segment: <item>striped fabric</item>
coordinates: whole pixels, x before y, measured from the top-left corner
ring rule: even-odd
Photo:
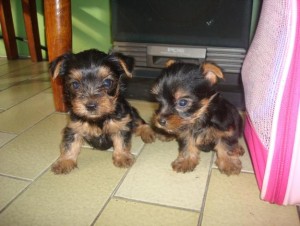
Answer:
[[[283,205],[294,204],[300,204],[300,120],[300,112],[299,108],[300,92],[300,8],[298,0],[264,0],[262,8],[261,15],[255,36],[246,57],[242,70],[242,78],[245,92],[245,96],[247,115],[245,126],[245,136],[250,152],[259,188],[261,189],[261,198],[272,203]]]

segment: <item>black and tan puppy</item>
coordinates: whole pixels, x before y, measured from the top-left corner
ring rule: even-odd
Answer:
[[[57,174],[68,173],[77,166],[77,158],[84,140],[96,149],[105,150],[113,146],[113,164],[119,167],[128,167],[132,165],[134,161],[134,157],[130,152],[132,134],[140,135],[143,141],[148,143],[153,141],[155,136],[152,130],[139,115],[136,109],[131,106],[123,97],[123,85],[122,81],[124,76],[130,77],[134,64],[133,58],[118,53],[108,54],[92,49],[75,54],[71,53],[67,53],[59,57],[50,64],[50,69],[54,80],[57,76],[61,76],[63,85],[65,101],[69,111],[70,116],[70,120],[63,131],[63,136],[60,149],[61,154],[57,161],[52,165],[52,171]]]
[[[178,172],[184,172],[193,171],[199,162],[199,151],[206,151],[215,150],[217,154],[216,164],[220,171],[228,175],[240,173],[242,166],[239,156],[243,155],[244,151],[242,147],[238,144],[238,139],[242,131],[242,119],[238,111],[233,105],[223,98],[221,94],[217,92],[216,87],[219,78],[223,78],[223,74],[219,67],[211,63],[205,62],[200,65],[169,61],[166,68],[163,69],[161,75],[152,90],[159,104],[159,108],[155,113],[153,119],[154,125],[160,130],[167,134],[167,139],[173,136],[178,141],[179,147],[179,154],[176,160],[172,164],[173,169]]]

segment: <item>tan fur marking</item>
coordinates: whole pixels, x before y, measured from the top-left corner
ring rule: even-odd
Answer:
[[[52,165],[52,171],[56,174],[67,174],[77,166],[77,159],[80,152],[81,146],[83,142],[83,137],[75,133],[74,137],[74,141],[71,143],[67,145],[70,149],[65,149],[66,145],[63,143],[61,144],[61,148],[60,150],[61,154],[57,161]]]
[[[127,116],[123,118],[119,121],[115,120],[110,120],[104,125],[103,130],[105,133],[114,134],[115,134],[121,131],[122,130],[129,131],[129,127],[128,129],[127,125],[131,120],[130,116],[128,114]]]
[[[189,95],[190,94],[185,91],[186,90],[181,89],[177,89],[179,90],[176,90],[175,95],[174,93],[175,100],[178,100],[184,97]]]
[[[82,80],[82,76],[83,77],[81,72],[77,70],[72,69],[71,71],[70,69],[70,77],[78,81]]]
[[[157,115],[155,113],[152,119],[153,124],[158,128],[165,130],[169,133],[171,133],[173,134],[177,132],[177,130],[183,126],[187,125],[192,123],[190,119],[184,119],[182,118],[178,115],[172,115],[166,118],[167,122],[165,126],[161,126],[159,123],[159,119],[160,115]]]
[[[103,78],[108,77],[111,72],[109,68],[104,66],[101,66],[98,72],[98,75]]]
[[[147,143],[151,143],[155,141],[155,137],[156,137],[155,133],[152,129],[148,124],[142,124],[138,126],[135,131],[136,136],[140,136],[143,141],[143,142]]]
[[[225,175],[239,174],[242,168],[242,163],[240,159],[239,160],[239,156],[243,154],[244,150],[239,148],[242,148],[238,145],[235,146],[236,150],[229,151],[226,144],[224,144],[220,139],[215,148],[216,149],[217,157],[215,163],[218,167],[220,171],[221,172],[227,174]]]
[[[209,127],[204,131],[196,138],[196,142],[197,146],[202,145],[208,145],[212,143],[216,143],[219,139],[228,137],[232,137],[234,132],[234,130],[231,130],[231,129],[227,131],[221,131],[212,127]]]
[[[98,118],[104,115],[104,114],[108,114],[112,113],[115,109],[115,105],[116,99],[115,97],[109,97],[106,96],[99,98],[98,103],[101,103],[100,106],[95,113],[91,114],[86,108],[85,106],[86,100],[84,101],[78,98],[72,100],[72,110],[76,113],[81,116],[87,116],[90,118]]]
[[[176,61],[172,59],[170,59],[165,63],[165,67],[169,67],[173,64],[177,62]]]
[[[128,144],[126,147],[123,140],[123,137],[120,136],[120,134],[114,134],[113,136],[112,134],[113,148],[114,146],[113,159],[113,164],[118,167],[125,168],[129,167],[133,164],[135,160],[133,155],[130,153],[131,145],[132,144]]]
[[[128,69],[127,65],[123,60],[119,59],[119,62],[125,72],[126,75],[131,78],[132,76],[132,74]]]
[[[151,90],[151,93],[155,95],[158,95],[159,90],[159,86],[157,84],[153,86]]]
[[[88,124],[90,123],[84,122],[85,123],[79,122],[73,122],[71,121],[68,125],[68,127],[72,128],[74,131],[84,137],[87,136],[100,136],[102,133],[101,129],[97,126],[93,125]]]
[[[209,80],[211,84],[215,84],[217,81],[217,77],[223,79],[224,77],[224,76],[220,68],[217,66],[213,64],[209,63],[203,63],[201,66],[203,70],[203,74],[207,80]]]
[[[172,166],[173,170],[177,172],[181,172],[185,173],[186,172],[193,171],[195,168],[199,163],[199,151],[195,144],[193,137],[189,137],[187,141],[187,146],[183,149],[185,150],[180,150],[177,159],[172,162]]]
[[[212,96],[208,99],[208,98],[201,100],[201,102],[200,102],[202,106],[199,110],[195,112],[192,118],[195,120],[201,117],[201,116],[207,112],[207,109],[210,103],[210,101],[218,94],[215,94]]]
[[[60,62],[58,62],[56,66],[52,76],[53,76],[53,80],[56,79],[56,78],[59,74],[60,69],[62,62],[61,60]]]
[[[204,131],[196,138],[196,142],[197,146],[202,145],[207,145],[217,141],[220,137],[218,134],[218,130],[215,129],[210,127],[211,128],[208,128]]]
[[[183,119],[180,116],[176,115],[172,115],[167,118],[167,120],[166,129],[172,131],[174,131],[181,127],[181,126],[185,124]]]

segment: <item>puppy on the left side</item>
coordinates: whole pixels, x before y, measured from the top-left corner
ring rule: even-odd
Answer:
[[[50,71],[54,79],[61,75],[63,87],[65,103],[69,112],[70,120],[63,131],[63,136],[60,148],[60,156],[56,162],[52,165],[52,171],[56,174],[67,174],[77,166],[77,158],[80,152],[81,147],[84,141],[96,149],[105,150],[113,147],[114,150],[112,156],[114,165],[118,167],[130,167],[134,162],[134,156],[130,153],[131,145],[131,138],[133,133],[141,137],[145,143],[153,142],[155,138],[155,134],[151,128],[140,116],[137,110],[126,101],[123,95],[124,85],[122,81],[123,76],[131,77],[134,65],[134,58],[118,53],[113,53],[109,54],[93,49],[75,53],[66,53],[60,56],[50,63]]]

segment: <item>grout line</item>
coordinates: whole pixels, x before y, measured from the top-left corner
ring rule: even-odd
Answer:
[[[10,75],[18,72],[19,70],[20,72],[24,70],[24,68],[28,68],[32,66],[32,64],[28,63],[27,65],[25,64],[27,66],[23,66],[23,64],[21,68],[21,66],[16,69],[13,69],[13,70],[6,73],[0,76],[10,76]],[[7,65],[9,64],[7,63],[3,64],[0,65],[1,66],[2,66],[6,64]]]
[[[25,99],[20,101],[21,102],[16,103],[11,106],[10,106],[6,109],[3,110],[6,111],[7,111],[19,105],[20,104],[21,104],[28,100],[41,94],[48,94],[44,91],[50,88],[51,88],[51,84],[49,87],[41,90],[37,93],[32,95]]]
[[[55,110],[53,111],[41,119],[30,126],[24,130],[19,134],[18,135],[18,136],[22,134],[31,129],[43,121],[51,117],[55,112]]]
[[[201,226],[203,218],[204,209],[205,209],[206,200],[208,192],[210,180],[212,175],[212,172],[214,164],[214,158],[215,152],[212,152],[212,155],[210,165],[210,169],[208,173],[206,184],[205,190],[202,200],[202,205],[200,209],[200,213],[197,226]]]
[[[35,180],[32,179],[20,177],[6,174],[0,173],[0,176],[9,178],[18,180],[28,182],[32,182]]]
[[[21,135],[25,133],[41,122],[44,120],[45,120],[50,117],[54,114],[55,114],[55,109],[54,111],[44,117],[38,121],[31,125],[27,128],[26,128],[22,131],[19,133],[8,132],[4,131],[0,131],[0,132],[7,133],[15,134],[16,136],[12,139],[10,140],[2,146],[1,146],[0,150],[7,145],[12,142],[16,139]]]
[[[0,210],[0,214],[2,214],[11,204],[25,192],[30,187],[32,183],[29,184],[21,191],[13,198],[1,209]]]
[[[21,191],[9,202],[0,210],[0,214],[6,210],[11,204],[31,187],[34,182],[35,182],[43,175],[48,171],[51,165],[49,166],[36,177],[33,180],[27,181],[32,183],[30,183]],[[17,177],[16,178],[17,180]]]
[[[107,206],[110,201],[115,197],[115,195],[119,188],[122,184],[128,174],[134,165],[128,169],[124,174],[117,185],[116,186],[109,197],[106,201],[105,203],[100,210],[91,224],[91,226],[93,226],[99,218]],[[138,153],[135,157],[137,159],[142,152],[145,146],[145,142],[141,147]]]
[[[3,148],[14,141],[17,137],[18,138],[19,135],[23,133],[22,131],[20,134],[16,134],[16,136],[5,143],[1,146],[0,147],[0,152],[2,148]],[[8,133],[9,132],[4,132],[0,131],[0,132],[4,133]]]
[[[23,78],[25,79],[21,80],[11,83],[9,86],[3,88],[0,92],[5,91],[15,86],[24,84],[25,83],[29,81],[30,82],[34,82],[33,80],[38,78],[40,76],[48,72],[45,72],[47,71],[31,75],[32,76],[34,77]],[[51,84],[50,85],[48,88],[51,88]],[[49,82],[50,84],[51,82],[51,81],[50,79]]]
[[[5,132],[1,130],[0,129],[0,133],[3,133],[13,135],[18,136],[18,134],[13,132],[7,131],[9,132]]]
[[[146,204],[154,206],[158,206],[162,207],[175,209],[180,210],[191,212],[200,213],[200,211],[198,210],[186,208],[174,206],[161,204],[159,203],[148,202],[140,200],[131,199],[119,196],[113,196],[117,199],[123,200],[126,201],[134,202],[139,203]]]

